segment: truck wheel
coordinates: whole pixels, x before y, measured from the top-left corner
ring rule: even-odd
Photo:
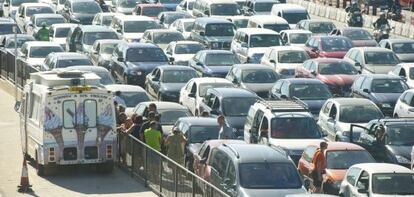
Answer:
[[[97,170],[97,172],[105,174],[108,174],[112,172],[114,167],[114,163],[112,162],[108,162],[110,163],[105,163],[97,164],[96,168]]]
[[[36,151],[35,158],[36,172],[38,176],[42,176],[46,175],[45,170],[45,166],[39,163],[38,155]]]

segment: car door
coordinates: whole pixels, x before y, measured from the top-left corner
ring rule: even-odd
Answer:
[[[217,149],[213,149],[212,155],[211,166],[211,183],[218,188],[223,191],[224,190],[223,185],[225,173],[227,167],[229,162],[229,159],[227,155],[225,155],[225,153]]]
[[[205,73],[204,68],[203,63],[202,63],[206,55],[204,54],[206,53],[200,53],[194,57],[193,60],[192,65],[191,63],[192,68],[194,68],[199,76],[204,76],[204,71]]]
[[[365,193],[361,193],[357,190],[364,190],[369,191],[370,185],[370,178],[369,173],[363,170],[362,170],[354,186],[350,188],[350,190],[351,196],[360,197],[365,197],[369,196]]]
[[[225,177],[223,181],[223,191],[230,196],[235,197],[236,197],[238,192],[237,187],[237,176],[235,164],[230,158],[225,172]]]
[[[327,127],[327,122],[329,117],[329,113],[332,106],[333,102],[328,100],[322,107],[319,114],[318,122],[317,122],[319,126],[320,126],[322,131],[326,134],[328,134]]]
[[[311,178],[311,173],[314,167],[312,163],[313,157],[318,147],[313,145],[310,145],[303,151],[302,156],[299,161],[298,164],[298,169],[301,174],[306,177]],[[305,184],[306,186],[306,182],[305,180]]]
[[[351,96],[356,98],[360,98],[361,97],[360,92],[362,91],[361,88],[362,84],[365,79],[365,77],[363,76],[359,76],[354,82],[351,88]]]
[[[204,146],[200,148],[200,150],[198,154],[194,159],[194,170],[196,173],[198,175],[203,178],[208,180],[211,177],[206,177],[208,176],[207,172],[207,168],[208,166],[206,162],[207,162],[209,158],[208,157],[210,153],[210,149],[211,149],[210,145],[206,144]]]
[[[365,77],[365,79],[362,83],[359,93],[359,94],[361,98],[365,98],[369,99],[371,98],[370,93],[372,81],[372,78],[369,77]]]
[[[413,96],[414,94],[411,92],[407,92],[403,98],[402,103],[401,101],[402,105],[399,106],[399,110],[398,115],[401,117],[414,117],[414,101]]]
[[[340,190],[340,194],[345,197],[352,197],[351,190],[355,185],[357,181],[359,176],[361,173],[361,169],[357,167],[353,167],[349,168],[341,185]]]
[[[210,113],[211,115],[210,110],[211,112],[211,107],[213,104],[216,98],[216,97],[213,93],[209,92],[208,91],[204,99],[203,98],[203,102],[200,103],[200,112],[202,111],[206,111]]]
[[[326,129],[328,134],[328,138],[335,140],[337,130],[336,128],[336,124],[338,120],[338,113],[339,109],[337,105],[334,103],[333,103],[329,111],[328,117],[326,123]]]
[[[279,82],[278,80],[272,88],[271,91],[271,97],[278,99],[280,99],[281,92],[281,88],[284,82],[283,80],[279,80]]]

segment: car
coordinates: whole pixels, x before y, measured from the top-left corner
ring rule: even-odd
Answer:
[[[388,49],[383,48],[379,47],[354,47],[346,53],[343,59],[347,61],[353,65],[363,74],[386,74],[393,69],[396,65],[400,63],[400,61],[394,52]]]
[[[195,174],[203,179],[208,182],[212,181],[211,180],[211,166],[209,165],[211,157],[212,149],[219,146],[223,144],[247,144],[243,141],[239,140],[217,140],[211,139],[213,140],[208,140],[201,144],[199,149],[195,150],[194,154],[193,155],[193,169]]]
[[[139,42],[143,36],[145,31],[149,30],[150,29],[157,29],[161,26],[157,24],[155,20],[145,16],[127,15],[122,15],[120,16],[115,16],[112,21],[110,27],[117,32],[119,37],[122,37],[124,41],[131,42]]]
[[[16,27],[16,33],[20,34],[21,33],[21,29],[19,28],[14,20],[10,18],[0,17],[0,35],[13,34],[14,34],[14,27]]]
[[[21,54],[20,49],[23,44],[29,41],[35,41],[35,37],[25,34],[8,34],[4,35],[0,35],[0,60],[1,74],[6,78],[8,77],[13,78],[14,76],[14,72],[9,71],[13,71],[16,66],[15,62],[15,58]],[[17,44],[15,41],[15,35],[17,39]],[[6,64],[5,62],[11,62]],[[17,52],[16,50],[17,47]]]
[[[324,160],[326,167],[325,171],[325,175],[322,181],[322,191],[327,194],[338,195],[342,180],[344,179],[346,171],[352,166],[356,164],[363,163],[375,163],[376,161],[369,152],[362,147],[358,145],[352,143],[342,142],[327,142],[328,145],[326,150],[323,152],[325,160]],[[311,174],[313,170],[314,165],[311,163],[314,158],[315,154],[320,145],[315,143],[306,147],[302,156],[299,161],[298,166],[298,170],[304,179],[305,185],[310,186],[313,182],[313,178]]]
[[[306,104],[309,110],[315,118],[318,118],[320,110],[327,99],[334,97],[329,90],[327,85],[317,79],[293,78],[287,79],[281,79],[277,81],[269,91],[269,98],[277,100],[291,100],[298,99]]]
[[[110,26],[114,17],[117,16],[123,15],[124,14],[109,12],[103,12],[101,13],[97,13],[94,18],[92,22],[92,25],[99,25],[106,26]]]
[[[157,3],[162,4],[160,5],[164,6],[167,11],[176,11],[176,7],[182,2],[179,0],[158,0]]]
[[[263,145],[237,144],[224,144],[212,149],[211,158],[209,165],[211,166],[211,183],[232,197],[241,196],[259,196],[263,197],[280,196],[284,196],[288,194],[306,193],[301,179],[295,166],[291,160],[287,158],[286,153],[279,148],[271,147]]]
[[[20,49],[23,44],[28,41],[35,41],[35,39],[33,36],[25,34],[16,34],[17,40],[17,44],[15,41],[15,35],[13,34],[8,34],[4,35],[1,35],[0,38],[0,47],[9,50],[13,50],[14,53],[15,46],[16,44],[17,49]]]
[[[168,28],[175,20],[185,18],[191,18],[193,17],[189,14],[185,12],[171,11],[165,11],[160,13],[159,13],[157,17],[157,20],[159,24],[165,26],[163,27]]]
[[[360,75],[354,82],[351,88],[351,96],[358,98],[365,98],[369,99],[375,103],[380,108],[384,115],[392,117],[393,115],[395,105],[398,99],[404,91],[406,91],[409,87],[404,81],[404,80],[397,76],[392,76],[385,74],[371,74],[369,75]]]
[[[269,93],[269,89],[282,77],[276,73],[273,68],[269,67],[265,65],[257,64],[236,64],[231,67],[226,77],[229,81],[233,82],[234,86],[237,87],[246,89],[256,93],[256,94],[262,98],[268,98]]]
[[[96,40],[93,45],[91,50],[91,54],[90,52],[89,55],[93,64],[94,65],[103,67],[109,70],[110,70],[110,64],[111,56],[114,50],[118,44],[122,42],[121,40],[113,39],[103,39],[101,40]]]
[[[336,28],[335,24],[331,21],[327,20],[306,19],[298,22],[296,26],[296,29],[301,29],[310,31],[314,35],[327,35],[335,28]]]
[[[57,53],[52,53],[46,56],[45,61],[44,59],[43,69],[41,70],[50,70],[58,68],[64,68],[72,66],[91,66],[93,65],[88,55],[72,52],[55,52]]]
[[[413,100],[414,94],[414,90],[412,89],[408,89],[410,90],[406,90],[398,99],[394,109],[393,116],[394,117],[396,118],[401,117],[411,117],[409,118],[414,117],[414,98]]]
[[[197,42],[193,41],[174,41],[169,43],[165,49],[165,54],[166,54],[168,58],[170,63],[176,65],[183,65],[187,66],[190,59],[192,59],[196,53],[200,51],[205,49],[203,45]]]
[[[186,12],[192,15],[193,6],[195,1],[195,0],[184,0],[180,2],[176,7],[176,11],[179,11]]]
[[[256,94],[248,90],[237,88],[219,88],[212,88],[207,90],[206,95],[203,100],[200,104],[200,111],[206,111],[214,117],[220,115],[224,116],[229,127],[233,128],[234,137],[243,139],[243,130],[249,108],[260,99]],[[238,105],[231,105],[235,103]]]
[[[184,163],[186,168],[191,171],[194,171],[194,155],[196,155],[201,146],[205,141],[217,139],[219,135],[220,126],[215,118],[197,117],[184,117],[178,119],[174,126],[176,128],[186,137],[187,141],[185,145],[184,154]]]
[[[131,117],[132,114],[134,109],[138,104],[142,102],[146,102],[150,101],[149,95],[147,93],[142,87],[134,85],[118,84],[108,84],[104,86],[110,91],[114,93],[118,91],[122,92],[121,93],[119,97],[121,97],[125,102],[126,106],[123,107],[127,107],[126,108],[125,112],[128,117]]]
[[[295,76],[295,68],[303,64],[306,60],[311,59],[307,53],[304,49],[300,47],[290,46],[278,46],[276,47],[271,47],[267,48],[260,62],[261,64],[266,65],[273,68],[276,72],[284,77],[289,78]]]
[[[119,39],[118,35],[117,34],[114,30],[109,27],[105,26],[91,25],[81,25],[69,31],[66,42],[66,51],[71,52],[90,53],[92,46],[96,40],[107,39]]]
[[[192,30],[190,35],[190,39],[204,44],[206,48],[211,49],[220,49],[229,50],[231,46],[231,42],[234,36],[235,30],[235,25],[231,22],[225,19],[215,18],[210,18],[204,17],[202,18],[197,18],[194,23],[194,26]]]
[[[24,43],[20,49],[20,53],[16,60],[17,62],[21,61],[22,63],[27,65],[33,68],[38,71],[43,67],[43,63],[45,59],[50,53],[59,52],[63,52],[63,49],[59,44],[46,41],[29,41]]]
[[[174,21],[174,22],[170,24],[169,29],[171,29],[179,31],[183,35],[184,39],[187,39],[187,41],[190,37],[191,31],[193,28],[194,23],[195,19],[189,18],[181,18],[183,19],[178,19]]]
[[[217,18],[230,16],[241,15],[240,8],[239,10],[239,5],[233,0],[196,0],[193,7],[192,14],[195,17],[206,17]]]
[[[37,34],[37,33],[42,27],[42,23],[46,23],[46,26],[49,27],[53,24],[61,23],[65,23],[65,21],[61,14],[35,14],[30,17],[30,21],[27,22],[25,27],[26,33],[26,34],[33,35],[35,38]]]
[[[414,64],[412,63],[399,63],[401,64],[397,64],[392,70],[388,72],[389,75],[398,76],[405,80],[405,81],[409,87],[410,88],[414,88]]]
[[[9,17],[9,18],[14,20],[16,17],[17,11],[20,5],[24,3],[39,3],[39,0],[26,0],[20,1],[22,0],[4,0],[4,2],[2,4],[2,8],[3,12],[2,16],[5,17]]]
[[[220,77],[224,78],[227,74],[232,65],[240,63],[235,54],[229,51],[223,50],[202,50],[197,52],[191,60],[190,58],[188,65],[193,68],[198,72],[200,76],[205,77]]]
[[[318,120],[318,124],[329,140],[336,141],[350,141],[358,139],[360,134],[361,134],[361,130],[354,130],[352,135],[353,139],[350,139],[350,130],[352,124],[356,124],[362,126],[366,125],[370,121],[374,119],[379,119],[384,118],[383,114],[376,104],[371,101],[367,99],[361,98],[332,98],[327,100],[321,109]]]
[[[284,30],[280,31],[280,33],[281,37],[285,44],[285,45],[294,46],[304,47],[308,39],[311,37],[312,33],[312,32],[306,30],[302,30],[288,29],[289,30]]]
[[[405,63],[414,62],[414,41],[411,39],[406,38],[408,39],[384,39],[379,42],[379,46],[393,51],[399,59],[400,61]]]
[[[55,23],[57,24],[52,24],[49,28],[49,40],[52,42],[54,42],[59,44],[63,47],[61,48],[65,48],[66,44],[66,39],[70,30],[73,29],[78,26],[77,24],[65,23]]]
[[[142,43],[151,43],[155,44],[161,48],[161,49],[165,50],[169,43],[171,42],[184,40],[183,36],[179,31],[170,29],[150,29],[145,31],[140,41]]]
[[[133,11],[137,5],[138,4],[142,2],[138,0],[118,0],[114,2],[116,3],[109,6],[111,12],[124,14],[127,15],[131,15]]]
[[[102,67],[92,66],[73,66],[65,68],[65,70],[69,70],[84,71],[92,72],[97,75],[100,79],[99,82],[103,85],[107,86],[108,85],[115,84],[115,81],[108,70]]]
[[[349,38],[352,42],[355,47],[374,47],[378,46],[378,44],[375,39],[371,34],[369,31],[360,27],[345,27],[339,28],[337,27],[330,32],[330,35],[335,36],[343,36]]]
[[[271,10],[273,5],[276,4],[281,3],[277,0],[247,0],[242,8],[242,11],[244,15],[270,15]]]
[[[129,43],[123,42],[118,44],[114,51],[109,64],[111,69],[112,74],[117,81],[125,84],[129,84],[138,85],[144,87],[146,75],[153,71],[154,68],[160,65],[168,64],[168,60],[162,49],[155,45],[150,43]]]
[[[379,195],[381,196],[385,194],[390,196],[403,195],[414,195],[414,188],[410,186],[414,185],[414,172],[404,167],[393,164],[375,163],[366,163],[364,164],[357,164],[348,169],[343,182],[341,183],[340,190],[340,195],[345,197],[358,196],[375,196]]]
[[[66,0],[63,10],[61,12],[62,16],[65,18],[68,23],[76,23],[84,25],[91,25],[95,15],[102,12],[101,8],[97,2],[93,0]]]
[[[44,3],[22,3],[19,7],[17,11],[17,16],[15,19],[18,26],[25,31],[26,25],[30,20],[30,17],[35,14],[51,14],[55,13],[54,9],[48,4]]]
[[[269,29],[278,32],[278,33],[284,30],[286,30],[290,29],[289,24],[284,18],[278,16],[268,15],[256,15],[250,17],[248,22],[247,27],[252,28],[260,28]]]
[[[240,62],[247,63],[259,63],[267,48],[268,47],[278,46],[282,46],[283,43],[280,37],[279,33],[275,32],[276,31],[260,28],[239,28],[236,32],[231,44],[231,52],[235,53]]]
[[[239,15],[235,16],[229,16],[225,18],[234,24],[236,29],[243,28],[247,28],[247,26],[250,16],[243,16]]]
[[[186,85],[181,88],[180,93],[179,103],[187,107],[194,116],[199,116],[202,111],[200,105],[205,97],[208,89],[212,88],[223,87],[234,87],[232,83],[226,79],[221,78],[205,77],[200,78],[194,78],[189,80]]]
[[[291,29],[294,29],[297,23],[302,20],[309,19],[310,19],[310,17],[307,11],[307,9],[299,5],[286,3],[282,3],[284,4],[275,4],[272,6],[271,13],[270,15],[277,16],[284,18],[288,22]]]
[[[331,93],[340,96],[350,96],[351,91],[351,87],[359,72],[348,62],[341,59],[331,58],[318,58],[316,59],[311,59],[304,62],[302,66],[298,66],[295,71],[296,75],[294,76],[301,78],[315,78],[320,80],[328,86]]]
[[[179,92],[181,89],[190,79],[198,77],[198,76],[195,70],[187,66],[183,66],[175,65],[172,66],[168,65],[160,66],[156,67],[153,71],[146,76],[145,87],[146,91],[154,98],[160,101],[164,101],[179,102]]]
[[[309,38],[305,44],[305,48],[311,58],[323,57],[330,58],[343,58],[348,51],[352,48],[354,47],[352,41],[348,38],[341,36],[313,36]]]
[[[151,18],[153,19],[157,19],[157,17],[161,12],[166,11],[166,9],[163,5],[156,3],[158,4],[138,4],[132,12],[132,15],[146,16]]]
[[[414,170],[414,145],[411,151],[411,169]]]

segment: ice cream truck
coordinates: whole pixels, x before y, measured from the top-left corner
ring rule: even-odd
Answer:
[[[51,71],[34,73],[30,74],[30,79],[24,88],[23,98],[17,108],[20,114],[22,143],[23,152],[32,158],[35,162],[38,175],[46,175],[56,171],[58,166],[67,165],[75,165],[92,164],[96,165],[97,170],[103,172],[112,172],[117,151],[116,121],[113,94],[109,91],[99,82],[100,78],[95,74],[82,71],[59,71]]]

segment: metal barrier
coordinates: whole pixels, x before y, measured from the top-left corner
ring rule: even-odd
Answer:
[[[38,70],[20,59],[15,60],[15,55],[13,51],[5,49],[1,50],[0,51],[0,76],[5,79],[11,82],[19,88],[22,89],[26,83],[27,79],[31,78],[30,77],[30,73],[38,72]]]
[[[119,166],[128,171],[131,175],[144,181],[145,185],[161,196],[172,197],[194,197],[198,196],[203,197],[227,197],[229,196],[211,184],[207,182],[171,159],[140,141],[131,135],[121,133],[118,135],[119,155]]]

